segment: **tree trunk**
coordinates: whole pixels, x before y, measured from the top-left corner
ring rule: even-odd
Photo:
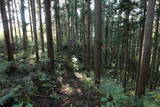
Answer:
[[[100,0],[95,0],[95,5],[96,19],[96,23],[95,32],[96,30],[95,35],[95,84],[98,88],[100,84],[100,76],[102,68],[101,69],[102,59],[102,54],[101,56],[102,52],[102,48],[101,50],[102,42],[101,40],[102,36],[102,31],[101,27],[102,23],[101,24],[102,19],[101,16],[102,8],[101,10],[102,5],[102,1]]]
[[[137,71],[136,80],[136,92],[137,94],[137,89],[138,85],[137,87],[138,83],[137,84],[139,76],[140,68],[141,59],[142,49],[143,42],[144,34],[145,23],[146,17],[146,10],[147,0],[143,0],[142,3],[143,5],[144,3],[144,9],[142,17],[143,19],[142,25],[142,29],[140,34],[140,38],[138,39],[140,39],[140,43],[139,56],[139,62]]]
[[[129,53],[128,46],[129,48],[128,44],[129,46],[128,40],[129,42],[129,17],[130,11],[127,10],[126,15],[126,17],[125,26],[126,24],[125,29],[125,35],[124,39],[125,37],[124,48],[124,56],[125,54],[124,63],[124,81],[123,82],[124,92],[126,92],[127,84],[127,78],[128,74],[127,76],[128,72],[128,65]]]
[[[158,47],[158,54],[157,63],[156,70],[155,75],[156,73],[155,78],[154,89],[156,89],[158,80],[159,80],[159,74],[158,76],[159,72],[160,62],[160,47]]]
[[[142,48],[141,62],[140,67],[140,71],[137,88],[137,93],[135,94],[139,97],[145,94],[145,87],[148,80],[149,70],[150,60],[151,50],[152,34],[153,25],[154,15],[155,1],[157,0],[148,0],[147,11],[147,13],[145,25],[144,36]]]
[[[82,52],[84,53],[82,53],[84,64],[86,61],[86,36],[85,23],[86,19],[85,21],[85,1],[83,0],[83,2],[82,6],[83,4],[82,8],[81,12],[82,10],[82,14],[81,18],[82,16],[81,22],[82,20],[81,24],[82,23],[81,27],[82,29],[82,41],[83,39],[82,44],[83,48],[82,46]]]
[[[78,49],[78,44],[77,43],[79,35],[78,30],[78,19],[77,6],[77,2],[78,4],[77,0],[75,0],[75,13],[74,11],[75,15],[75,20],[74,18],[75,22],[75,41],[76,39],[75,43],[76,41],[75,48]],[[78,51],[74,54],[78,55]],[[91,0],[89,0],[89,1],[90,1]]]
[[[55,21],[56,25],[55,23],[56,27],[56,31],[57,45],[57,51],[60,51],[61,45],[61,35],[62,37],[61,32],[60,19],[60,13],[59,4],[59,0],[55,0],[54,6],[55,14]]]
[[[44,39],[43,30],[42,17],[41,4],[41,0],[38,0],[39,14],[39,20],[40,28],[40,32],[41,44],[42,52],[46,51],[44,49]]]
[[[51,10],[50,12],[51,6],[51,1],[50,0],[46,0],[44,1],[45,9],[45,17],[46,29],[47,43],[48,56],[49,60],[49,71],[53,71],[54,69],[54,56],[53,41],[52,33],[51,18]]]
[[[87,68],[87,72],[90,72],[90,17],[91,19],[90,14],[90,0],[87,0],[87,64],[86,62]]]
[[[28,43],[27,33],[26,24],[25,15],[25,11],[24,0],[21,0],[21,16],[22,24],[23,38],[23,48],[26,52],[27,49]],[[16,4],[16,3],[15,2],[15,4]]]
[[[30,24],[31,36],[32,42],[34,40],[33,33],[33,29],[32,26],[33,28],[32,24],[32,20],[31,9],[31,5],[30,0],[28,0],[28,8],[29,16]]]

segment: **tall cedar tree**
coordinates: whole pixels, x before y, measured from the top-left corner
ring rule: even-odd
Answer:
[[[90,0],[87,0],[87,65],[86,63],[87,67],[87,72],[90,72],[90,17],[91,19],[90,14]]]
[[[139,60],[138,63],[139,61],[137,72],[136,76],[137,74],[136,79],[136,92],[137,94],[137,89],[138,85],[137,87],[138,82],[137,84],[138,81],[140,69],[141,56],[142,50],[143,41],[144,35],[145,22],[146,16],[146,10],[147,0],[144,0],[140,2],[142,3],[140,4],[144,5],[143,12],[142,11],[142,16],[141,16],[143,20],[142,23],[141,27],[142,26],[141,30],[142,29],[140,34],[140,38],[138,39],[140,39],[140,43],[139,56]]]
[[[24,0],[21,0],[21,15],[22,25],[23,39],[23,49],[26,50],[27,50],[28,42],[27,33],[26,24],[25,15],[25,11]],[[15,2],[15,4],[16,4],[16,3]]]
[[[61,47],[61,37],[62,39],[61,35],[62,37],[61,32],[60,19],[60,13],[59,0],[55,0],[54,5],[55,14],[55,18],[56,32],[57,46],[57,51],[59,51]]]
[[[47,65],[49,65],[48,69],[49,71],[53,71],[54,69],[54,56],[53,41],[52,33],[51,18],[51,9],[50,11],[51,7],[51,1],[50,0],[46,0],[44,1],[45,9],[45,17],[46,29],[47,43],[47,51],[49,60],[49,64]]]
[[[42,13],[41,4],[41,0],[38,0],[38,4],[39,12],[39,20],[40,28],[40,32],[41,44],[42,52],[46,51],[44,49],[44,39],[43,30],[42,17]]]
[[[95,5],[96,19],[96,25],[95,32],[96,30],[95,35],[95,84],[98,88],[100,84],[100,75],[102,68],[101,69],[102,59],[102,50],[101,48],[102,44],[101,40],[102,36],[102,28],[101,30],[102,26],[101,28],[102,23],[102,19],[101,15],[102,11],[101,6],[102,8],[102,1],[100,0],[95,0]]]
[[[33,33],[32,18],[31,12],[32,8],[31,10],[31,5],[30,0],[28,0],[28,10],[30,23],[31,36],[32,42],[34,40]]]
[[[140,67],[140,71],[137,88],[137,93],[135,94],[139,97],[145,94],[145,87],[148,80],[150,60],[151,52],[151,48],[152,36],[153,24],[154,16],[154,12],[155,4],[156,0],[148,0],[147,11],[146,21],[145,24],[144,37],[142,50],[141,61]]]

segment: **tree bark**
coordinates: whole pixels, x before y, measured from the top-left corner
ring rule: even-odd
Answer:
[[[42,52],[45,52],[44,47],[44,39],[43,30],[42,17],[41,4],[41,0],[38,0],[39,14],[39,20],[40,28],[40,32],[41,44]]]
[[[87,64],[86,62],[87,68],[87,72],[90,72],[90,17],[91,19],[90,14],[90,0],[87,0]]]
[[[137,91],[136,96],[140,97],[145,94],[145,87],[148,80],[149,70],[150,60],[151,50],[152,34],[153,25],[154,15],[155,1],[157,0],[148,0],[147,11],[146,21],[145,24],[144,37],[143,41],[142,54],[141,58],[140,71],[137,88]]]
[[[33,33],[33,29],[32,26],[33,28],[32,24],[32,20],[31,9],[31,5],[30,0],[28,0],[28,8],[29,16],[30,24],[31,36],[32,42],[34,40]]]
[[[48,67],[49,71],[53,71],[54,69],[54,56],[53,41],[52,33],[51,18],[51,10],[50,12],[51,6],[51,1],[50,0],[46,0],[44,1],[45,9],[45,17],[46,29],[47,43],[47,48],[48,52],[47,50],[49,61],[49,69]]]
[[[102,54],[101,56],[102,52],[102,48],[101,50],[102,42],[101,40],[102,36],[102,31],[101,27],[102,23],[101,24],[102,19],[101,16],[102,8],[101,10],[102,5],[102,1],[100,0],[95,0],[95,7],[96,19],[96,23],[95,32],[96,30],[95,35],[95,84],[98,88],[100,84],[100,77],[102,76],[100,76],[102,68],[101,69],[102,59]]]
[[[124,47],[124,56],[125,54],[124,59],[124,81],[123,82],[124,92],[126,92],[127,84],[127,78],[128,74],[127,76],[128,72],[128,65],[129,53],[128,46],[129,48],[128,44],[129,46],[128,40],[129,42],[129,17],[130,11],[128,10],[127,9],[126,16],[125,26],[126,24],[125,28],[126,26],[125,31],[125,35],[124,40],[125,38]]]
[[[27,33],[26,24],[25,15],[25,11],[24,0],[21,0],[21,16],[22,24],[23,38],[23,48],[26,52],[27,49],[28,43]],[[16,3],[15,2],[15,4],[16,4]]]
[[[142,49],[143,42],[144,34],[145,23],[146,17],[146,10],[147,0],[143,0],[142,3],[143,5],[144,3],[144,9],[142,17],[143,19],[142,25],[142,29],[140,34],[140,38],[138,39],[140,39],[140,43],[139,56],[139,62],[136,76],[136,92],[137,94],[137,89],[138,85],[137,87],[138,83],[137,84],[139,76],[140,68],[141,59]]]
[[[59,52],[61,47],[61,35],[62,37],[61,32],[60,19],[60,13],[59,0],[55,0],[54,6],[55,14],[55,19],[56,31],[57,45],[57,52]]]

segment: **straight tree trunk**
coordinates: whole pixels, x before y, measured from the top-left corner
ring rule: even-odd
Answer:
[[[154,89],[156,89],[158,80],[159,80],[159,75],[156,75],[159,73],[160,61],[160,47],[158,47],[158,54],[157,63],[156,70],[155,74],[156,74],[155,78]]]
[[[60,13],[59,0],[55,0],[54,6],[55,14],[55,19],[56,31],[57,45],[57,51],[60,51],[61,45],[61,35],[62,37],[61,32],[60,19]]]
[[[136,92],[137,94],[137,89],[138,85],[137,87],[138,83],[137,84],[139,76],[140,69],[141,59],[142,49],[144,34],[145,23],[146,17],[146,10],[147,0],[143,0],[142,3],[143,5],[144,3],[144,9],[142,17],[143,19],[142,25],[142,29],[140,34],[140,38],[138,39],[140,39],[140,43],[139,56],[139,62],[137,71],[136,82]]]
[[[50,12],[51,6],[51,1],[50,0],[46,0],[44,1],[45,9],[45,17],[46,29],[47,43],[47,50],[49,61],[49,71],[53,71],[54,69],[54,56],[53,41],[52,33],[51,18],[51,10]]]
[[[21,16],[22,24],[23,38],[23,48],[26,52],[27,49],[28,43],[27,33],[26,24],[25,15],[25,11],[24,0],[21,0]],[[15,2],[15,4],[16,4],[16,3]]]
[[[38,0],[39,14],[39,20],[40,28],[40,32],[41,44],[42,52],[45,52],[44,47],[44,39],[43,30],[42,17],[41,4],[41,0]]]
[[[126,24],[125,28],[126,26],[125,31],[125,35],[124,39],[125,37],[124,50],[124,56],[125,54],[124,63],[124,81],[123,82],[124,92],[126,92],[127,84],[127,78],[128,74],[127,76],[128,72],[128,66],[129,52],[128,48],[129,42],[128,44],[129,38],[129,17],[130,11],[127,10],[126,15],[126,19],[125,23],[126,21],[125,26]]]
[[[75,10],[74,15],[75,13],[75,20],[74,18],[75,22],[74,20],[75,24],[75,42],[76,44],[75,45],[76,50],[78,47],[77,43],[79,35],[78,30],[78,15],[77,10],[78,6],[77,8],[77,2],[78,4],[77,0],[75,0]],[[74,54],[78,55],[78,51]],[[91,0],[89,0],[89,1],[90,1]]]
[[[145,94],[145,87],[148,80],[149,71],[150,59],[151,51],[152,35],[153,24],[154,16],[154,12],[155,4],[156,0],[148,0],[147,11],[147,13],[145,25],[144,35],[142,51],[141,60],[140,68],[140,72],[138,81],[137,90],[136,96],[140,97]]]
[[[101,50],[102,42],[101,40],[102,36],[102,31],[101,27],[102,23],[101,24],[102,19],[101,16],[102,8],[101,10],[102,5],[102,1],[100,0],[95,0],[95,7],[96,19],[96,23],[95,32],[96,30],[95,35],[95,84],[98,88],[100,84],[100,77],[102,76],[100,76],[102,68],[101,69],[102,61],[102,48]]]
[[[71,29],[70,25],[71,23],[70,18],[71,20],[70,12],[71,14],[70,9],[70,8],[69,4],[67,8],[66,6],[67,10],[67,17],[68,15],[67,19],[67,23],[68,31],[67,29],[68,33],[68,48],[69,46],[68,51],[68,58],[70,62],[72,57],[71,52]]]
[[[87,67],[87,72],[90,72],[90,17],[91,19],[90,14],[90,0],[87,0],[87,65],[86,63]]]
[[[32,24],[32,20],[31,9],[31,5],[30,0],[28,0],[28,8],[29,16],[30,24],[31,36],[32,42],[34,40],[33,33],[33,29],[32,26],[33,28]]]
[[[5,42],[7,54],[8,56],[8,61],[13,61],[14,60],[13,51],[11,45],[10,37],[9,32],[8,21],[7,14],[5,6],[5,1],[4,0],[0,0],[0,8],[2,21],[4,33]]]
[[[83,0],[83,4],[82,8],[81,12],[82,10],[82,14],[81,18],[82,16],[81,22],[82,20],[81,24],[82,22],[81,28],[82,26],[82,38],[83,42],[82,40],[82,47],[83,45],[82,50],[83,54],[82,54],[84,62],[85,64],[86,60],[85,61],[86,57],[86,32],[85,27],[86,27],[85,23],[86,25],[85,20],[86,22],[85,17],[85,1]]]

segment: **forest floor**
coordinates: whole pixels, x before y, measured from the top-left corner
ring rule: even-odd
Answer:
[[[47,71],[47,66],[43,63],[39,64],[39,65],[24,63],[24,62],[16,64],[17,63],[13,62],[9,63],[4,61],[5,62],[0,64],[1,67],[3,66],[0,71],[0,77],[5,77],[0,79],[0,105],[3,107],[12,107],[12,105],[16,105],[16,107],[23,107],[21,106],[27,107],[26,104],[31,104],[35,107],[94,107],[99,104],[99,97],[98,99],[99,94],[94,91],[89,90],[86,86],[84,78],[88,78],[86,74],[81,72],[77,72],[72,66],[69,66],[69,64],[61,63],[61,67],[60,65],[59,69],[63,70],[54,74]]]
[[[45,91],[49,91],[45,88],[41,88],[43,87],[39,86],[41,89],[43,91],[38,91],[40,92],[39,95],[34,95],[36,96],[35,100],[39,99],[38,103],[36,100],[35,106],[40,107],[72,107],[95,107],[99,104],[98,95],[98,94],[89,90],[84,87],[85,86],[82,80],[83,76],[79,73],[76,73],[80,76],[78,77],[76,76],[74,72],[67,72],[63,74],[61,83],[59,83],[58,89],[57,87],[55,91],[60,97],[55,104],[54,102],[53,104],[52,98],[51,100],[48,95],[44,94],[48,92]]]
[[[64,58],[60,58],[55,62],[56,68],[54,72],[47,72],[47,63],[45,58],[38,64],[32,63],[32,59],[21,61],[13,62],[1,61],[0,64],[0,107],[97,107],[99,104],[102,107],[160,107],[160,90],[158,89],[152,92],[153,93],[148,92],[142,99],[137,99],[134,95],[134,90],[129,90],[125,94],[122,85],[113,79],[108,77],[103,76],[101,82],[100,88],[98,90],[94,85],[94,75],[93,71],[89,74],[85,71],[84,66],[81,62],[74,62],[70,63]]]
[[[97,105],[98,105],[98,99],[96,93],[90,92],[89,90],[85,89],[84,85],[80,77],[78,77],[73,73],[75,72],[68,72],[63,75],[63,80],[62,80],[63,82],[62,87],[60,89],[60,93],[62,96],[60,104],[60,107],[66,107],[70,104],[74,104],[77,107],[87,107],[91,106],[93,107]]]

